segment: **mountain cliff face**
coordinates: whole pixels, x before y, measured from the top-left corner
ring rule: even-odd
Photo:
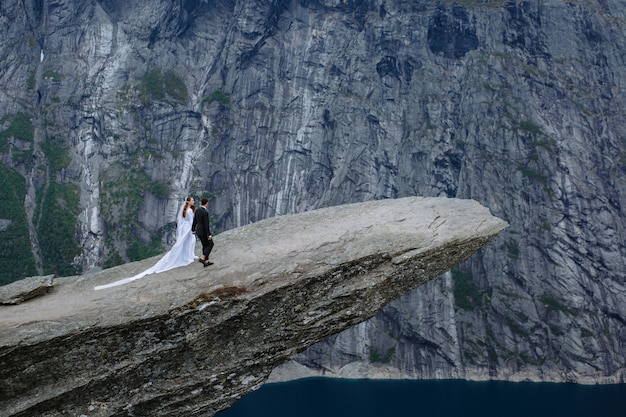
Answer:
[[[5,197],[0,204],[1,278],[4,282],[35,274],[71,275],[157,254],[170,244],[175,213],[185,195],[210,195],[214,229],[222,231],[272,216],[345,203],[416,195],[474,198],[511,225],[492,245],[440,279],[399,300],[372,320],[311,349],[297,360],[321,372],[341,373],[365,364],[366,371],[423,378],[443,377],[622,382],[626,361],[626,117],[626,34],[626,6],[623,2],[499,1],[225,1],[4,0],[0,6],[0,56],[0,188]]]

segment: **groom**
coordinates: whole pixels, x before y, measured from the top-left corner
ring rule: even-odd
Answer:
[[[196,210],[192,224],[192,233],[196,234],[201,241],[202,245],[202,256],[198,259],[205,267],[214,264],[209,261],[209,256],[214,245],[209,226],[208,199],[204,196],[201,200],[201,207]]]

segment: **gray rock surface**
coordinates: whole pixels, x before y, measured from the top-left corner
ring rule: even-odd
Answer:
[[[0,287],[0,304],[6,305],[17,304],[27,301],[33,298],[47,294],[53,288],[53,275],[44,276],[30,277]]]
[[[475,201],[439,198],[407,198],[339,206],[295,215],[279,216],[217,235],[212,267],[204,268],[197,263],[96,292],[92,287],[116,280],[148,267],[155,259],[134,263],[93,274],[59,279],[52,293],[19,305],[0,307],[0,415],[9,416],[209,416],[233,403],[237,398],[261,386],[273,368],[296,353],[330,335],[369,318],[390,301],[437,276],[467,258],[508,226]]]

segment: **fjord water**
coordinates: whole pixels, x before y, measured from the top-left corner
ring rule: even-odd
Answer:
[[[626,417],[626,384],[612,385],[584,385],[560,383],[519,383],[495,381],[475,382],[456,380],[434,380],[424,381],[402,380],[353,380],[322,378],[311,378],[282,383],[268,384],[240,400],[229,409],[219,413],[218,417],[389,417],[425,416],[430,417],[582,417]]]

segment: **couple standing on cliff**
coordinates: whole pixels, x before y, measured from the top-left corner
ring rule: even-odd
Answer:
[[[195,210],[194,205],[194,199],[188,196],[177,217],[176,242],[168,252],[152,267],[134,276],[113,282],[109,284],[97,286],[93,289],[98,290],[124,284],[141,278],[149,274],[163,272],[177,267],[189,265],[196,258],[194,254],[196,240],[196,236],[201,240],[202,246],[202,256],[198,258],[200,263],[205,267],[214,264],[209,261],[209,256],[213,248],[214,244],[209,225],[208,198],[204,196],[201,200],[201,207]]]

